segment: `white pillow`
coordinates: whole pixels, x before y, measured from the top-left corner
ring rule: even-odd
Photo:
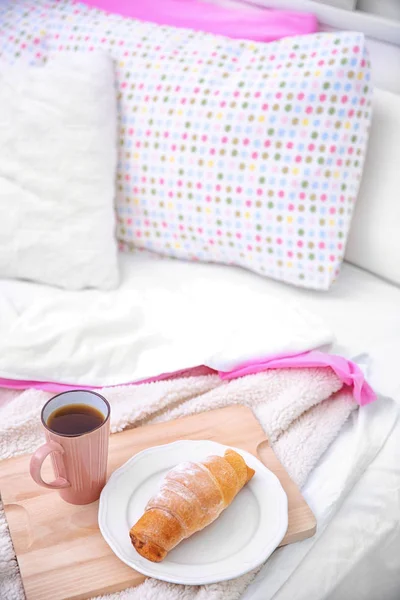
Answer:
[[[400,285],[400,237],[399,233],[400,215],[400,96],[387,91],[375,89],[373,97],[372,123],[368,147],[358,199],[356,205],[345,255],[346,260],[356,265],[394,282]]]
[[[114,205],[117,151],[116,101],[115,97],[113,63],[109,56],[101,52],[79,55],[60,56],[41,67],[0,65],[0,277],[30,279],[70,289],[93,287],[105,289],[113,288],[119,283]]]

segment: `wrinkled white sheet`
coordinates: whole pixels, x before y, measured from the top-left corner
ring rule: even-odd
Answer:
[[[251,281],[259,279],[238,269],[208,265],[198,265],[153,257],[142,253],[134,256],[121,254],[122,283],[119,289],[109,292],[90,290],[78,292],[61,290],[38,284],[16,281],[0,281],[0,377],[96,386],[115,385],[204,364],[223,369],[247,359],[284,351],[297,352],[328,344],[332,339],[332,334],[315,315],[303,310],[289,299],[283,303],[270,294],[268,286],[251,286]]]
[[[108,293],[97,291],[70,292],[28,282],[0,280],[0,377],[95,385],[110,385],[132,381],[202,364],[225,370],[246,359],[292,349],[299,350],[326,345],[336,337],[334,350],[348,358],[359,357],[370,365],[369,381],[379,392],[393,397],[400,396],[400,381],[397,375],[397,364],[400,353],[400,289],[362,270],[345,263],[338,281],[329,292],[318,292],[297,288],[254,275],[239,268],[216,265],[194,264],[158,258],[141,253],[137,255],[121,255],[122,284],[119,289]]]

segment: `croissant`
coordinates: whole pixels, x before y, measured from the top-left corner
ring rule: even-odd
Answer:
[[[158,492],[148,502],[144,513],[130,530],[130,537],[133,545],[139,554],[150,561],[159,562],[165,558],[168,552],[183,540],[212,523],[230,503],[241,489],[253,476],[255,471],[247,466],[242,456],[230,448],[225,452],[224,457],[211,456],[198,463],[188,462],[179,464],[167,473]]]

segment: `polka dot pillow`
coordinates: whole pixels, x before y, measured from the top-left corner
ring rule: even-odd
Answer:
[[[31,23],[29,19],[29,13],[21,6],[16,2],[9,0],[3,0],[0,4],[0,59],[3,63],[10,64],[18,64],[20,63],[37,66],[41,64],[45,61],[44,43],[44,33],[43,26],[39,18],[35,18]]]
[[[120,150],[117,183],[118,237],[123,249],[146,249],[178,258],[234,264],[289,283],[326,290],[338,275],[361,176],[369,126],[371,90],[369,66],[362,33],[328,33],[292,38],[266,44],[234,40],[208,34],[125,19],[74,2],[38,0],[29,18],[33,24],[44,6],[47,16],[40,21],[46,27],[49,56],[56,52],[92,51],[100,46],[115,58],[120,131]]]

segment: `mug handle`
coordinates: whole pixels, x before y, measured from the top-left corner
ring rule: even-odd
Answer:
[[[47,483],[42,479],[41,470],[42,465],[46,457],[52,452],[58,452],[62,454],[64,453],[64,448],[58,443],[54,441],[50,441],[37,449],[31,458],[30,465],[30,473],[33,479],[37,484],[49,489],[59,489],[66,488],[71,486],[70,482],[66,479],[62,477],[57,477],[54,481]]]

